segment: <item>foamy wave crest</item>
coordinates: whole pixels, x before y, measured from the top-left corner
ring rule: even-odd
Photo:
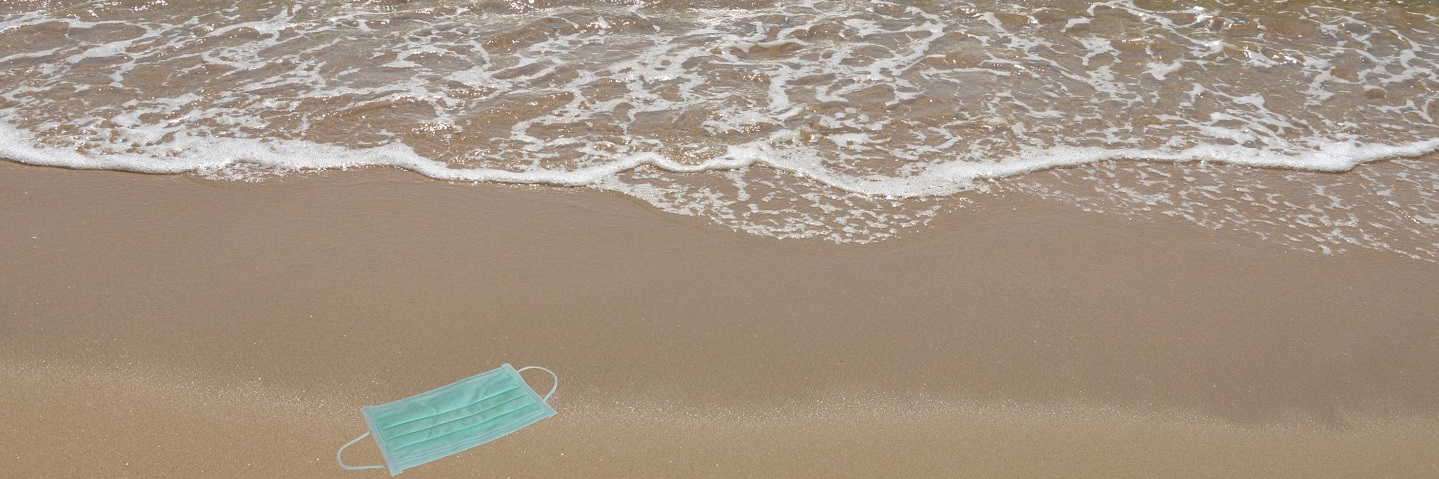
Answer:
[[[1007,2],[917,3],[813,1],[776,5],[718,1],[620,4],[573,2],[281,2],[223,1],[165,3],[24,2],[0,9],[0,156],[31,164],[236,177],[257,168],[273,172],[385,164],[439,179],[596,187],[627,193],[668,211],[696,215],[754,234],[866,242],[926,223],[938,208],[929,199],[984,188],[984,180],[1047,169],[1121,159],[1212,162],[1309,171],[1343,171],[1376,159],[1421,155],[1439,149],[1439,33],[1435,6],[1364,5],[1319,1],[1296,7],[1054,1],[1020,7]]]

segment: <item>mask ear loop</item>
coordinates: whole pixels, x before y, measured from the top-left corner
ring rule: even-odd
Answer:
[[[538,369],[547,372],[552,376],[554,381],[551,389],[541,400],[547,401],[550,396],[556,391],[558,383],[558,378],[555,373],[545,368],[538,366],[529,366],[517,370],[517,373],[532,369]]]
[[[369,435],[371,433],[367,432],[342,446],[337,452],[336,457],[337,463],[343,468],[349,470],[374,469],[383,468],[387,466],[381,465],[351,466],[344,463],[341,458],[343,451],[347,448]]]

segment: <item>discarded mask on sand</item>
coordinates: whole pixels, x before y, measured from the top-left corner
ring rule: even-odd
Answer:
[[[545,401],[556,391],[558,380],[557,375],[548,369],[532,366],[517,370],[507,363],[499,368],[414,396],[385,404],[361,408],[369,431],[341,447],[335,459],[345,470],[387,468],[393,476],[408,468],[466,450],[509,434],[556,413]],[[386,465],[349,466],[341,458],[344,449],[372,434]],[[541,398],[518,373],[529,369],[537,369],[550,373],[555,382],[550,391]]]

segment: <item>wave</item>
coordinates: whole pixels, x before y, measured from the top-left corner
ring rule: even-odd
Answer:
[[[1055,0],[1021,7],[1004,2],[915,3],[815,1],[770,6],[718,1],[645,4],[469,2],[192,2],[133,8],[109,2],[77,2],[43,9],[21,4],[0,15],[0,156],[30,164],[254,179],[261,172],[385,165],[444,180],[585,186],[624,192],[670,211],[699,215],[756,234],[868,241],[892,235],[933,215],[923,200],[983,189],[987,181],[1040,170],[1118,160],[1206,162],[1308,171],[1346,171],[1368,161],[1427,154],[1439,148],[1438,16],[1427,7],[1318,1],[1292,8],[1116,1],[1095,3]]]

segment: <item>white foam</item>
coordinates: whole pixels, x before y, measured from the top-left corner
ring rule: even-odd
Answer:
[[[286,170],[385,165],[447,180],[590,186],[633,194],[666,209],[699,214],[741,229],[779,235],[883,236],[918,219],[889,209],[887,227],[866,226],[859,197],[914,199],[972,191],[984,180],[1110,160],[1199,161],[1311,171],[1345,171],[1365,162],[1439,150],[1439,126],[1432,121],[1439,98],[1422,83],[1439,75],[1434,16],[1420,9],[1345,10],[1341,3],[1291,12],[1145,8],[1125,0],[1098,3],[1056,2],[1043,18],[998,2],[961,3],[945,9],[877,2],[791,2],[771,8],[573,5],[500,9],[385,7],[322,0],[298,9],[254,4],[176,16],[97,7],[94,22],[30,12],[0,15],[0,99],[0,157],[33,164],[162,173],[193,172],[253,179],[250,169]],[[1328,36],[1320,40],[1251,34],[1276,18]],[[694,174],[734,184],[731,193],[687,184]],[[73,30],[68,34],[15,33],[54,22]],[[788,180],[754,180],[752,170],[783,172]],[[762,188],[797,188],[761,196]],[[845,197],[846,207],[823,198]]]
[[[396,144],[359,149],[294,140],[272,141],[180,135],[162,146],[163,155],[132,153],[83,154],[59,148],[38,147],[26,132],[0,121],[0,156],[27,164],[84,169],[108,169],[148,173],[175,173],[218,168],[237,163],[257,164],[281,170],[342,168],[362,166],[390,166],[409,170],[435,179],[568,186],[584,186],[605,183],[621,173],[645,166],[678,173],[741,169],[761,164],[817,180],[827,186],[858,194],[901,198],[952,194],[967,190],[974,180],[1000,178],[1044,169],[1119,159],[1142,159],[1176,161],[1218,161],[1242,165],[1316,171],[1346,171],[1359,164],[1383,158],[1416,156],[1439,150],[1439,139],[1396,145],[1362,145],[1352,141],[1319,145],[1314,151],[1299,155],[1286,155],[1255,149],[1209,145],[1201,145],[1175,152],[1077,147],[1026,149],[1019,154],[988,163],[951,162],[935,164],[912,176],[896,177],[878,176],[852,177],[831,170],[814,151],[798,148],[778,149],[765,143],[729,146],[725,154],[697,164],[682,164],[655,152],[631,154],[596,166],[564,171],[548,170],[513,171],[483,168],[458,168],[421,156],[407,146]],[[861,134],[832,135],[828,138],[844,149],[867,142],[869,135]]]
[[[1146,73],[1158,80],[1166,80],[1169,75],[1178,71],[1183,67],[1183,62],[1179,61],[1168,63],[1152,62],[1147,64],[1147,69]]]

